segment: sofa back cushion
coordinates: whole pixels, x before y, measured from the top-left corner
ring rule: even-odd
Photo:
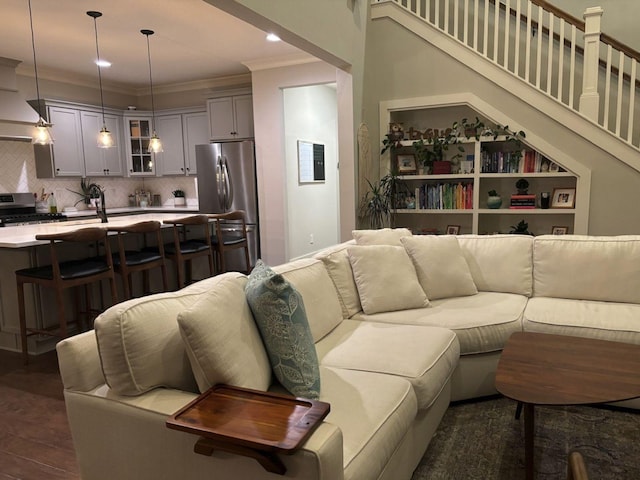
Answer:
[[[178,324],[199,389],[202,393],[216,384],[221,383],[247,388],[266,391],[271,383],[271,369],[261,337],[246,299],[244,289],[247,282],[246,278],[233,275],[222,275],[214,287],[200,295],[200,297],[192,306],[178,314]]]
[[[362,310],[362,309],[349,258],[347,248],[356,242],[352,240],[319,252],[313,257],[322,261],[336,289],[344,318],[349,318]]]
[[[416,272],[411,260],[403,247],[386,245],[356,245],[348,248],[349,257],[363,310],[368,315],[376,313],[426,307],[430,304],[428,299],[418,280]]]
[[[178,328],[177,317],[180,312],[192,306],[202,295],[222,280],[221,276],[206,279],[176,292],[170,292],[143,297],[123,302],[112,307],[96,318],[94,325],[102,369],[107,384],[115,393],[123,395],[138,395],[157,387],[166,387],[196,392],[198,390],[187,354]],[[245,276],[238,273],[227,274],[240,278]]]
[[[457,238],[468,265],[475,284],[479,291],[510,293],[531,296],[533,291],[533,259],[533,237],[528,236],[504,234],[506,235],[459,235]]]
[[[429,300],[474,295],[478,293],[467,263],[455,236],[421,235],[401,238],[401,242],[412,261],[416,270],[419,281]]]
[[[316,259],[306,258],[273,267],[274,272],[281,274],[301,295],[304,302],[307,318],[314,341],[319,341],[339,324],[343,319],[341,306],[336,289],[326,269],[321,261]]]
[[[358,245],[388,245],[401,246],[400,239],[405,236],[411,236],[412,232],[406,228],[397,228],[393,229],[389,228],[382,228],[384,229],[362,230],[353,230],[352,233],[353,237]]]
[[[578,236],[574,235],[564,236],[545,235],[537,237],[534,242],[534,296],[640,304],[640,269],[637,264],[640,259],[640,236],[622,236],[612,237]]]

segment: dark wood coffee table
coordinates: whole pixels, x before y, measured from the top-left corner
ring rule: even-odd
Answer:
[[[605,403],[640,397],[640,345],[568,336],[526,332],[518,332],[511,335],[504,348],[497,368],[495,382],[497,390],[505,396],[524,404],[525,444],[525,463],[527,480],[534,479],[534,405],[568,405]]]

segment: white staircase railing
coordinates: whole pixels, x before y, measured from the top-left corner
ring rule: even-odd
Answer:
[[[584,115],[635,148],[640,148],[640,96],[635,96],[638,86],[637,65],[640,54],[601,32],[600,21],[603,11],[600,7],[587,8],[584,22],[540,0],[372,0],[373,4],[392,2],[425,21],[551,97]]]

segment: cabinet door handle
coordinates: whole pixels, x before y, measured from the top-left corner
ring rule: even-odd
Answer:
[[[184,167],[181,167],[180,170],[184,172]]]

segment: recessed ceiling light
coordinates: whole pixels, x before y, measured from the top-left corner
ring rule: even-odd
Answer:
[[[100,67],[108,68],[109,67],[112,65],[111,62],[107,61],[103,59],[98,60],[94,62]]]
[[[266,38],[269,41],[273,42],[277,42],[281,40],[277,35],[273,33],[269,33]]]

